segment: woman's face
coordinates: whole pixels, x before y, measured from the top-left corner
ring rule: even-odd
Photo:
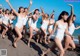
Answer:
[[[39,14],[39,11],[37,10],[36,9],[35,14]]]
[[[22,14],[24,12],[24,8],[21,8],[20,11]]]
[[[28,9],[23,10],[26,12],[28,12]]]
[[[9,14],[11,12],[8,10],[6,10],[6,14]]]
[[[62,18],[66,21],[68,19],[68,15],[63,15]]]

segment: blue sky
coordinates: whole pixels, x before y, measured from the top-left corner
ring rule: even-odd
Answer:
[[[54,9],[55,11],[55,19],[57,19],[60,13],[64,10],[70,13],[70,7],[66,4],[73,4],[74,8],[74,12],[77,17],[76,20],[77,23],[80,23],[80,2],[66,2],[63,0],[59,1],[61,0],[33,0],[33,3],[30,10],[31,11],[36,8],[39,8],[40,10],[40,7],[43,7],[45,12],[46,13],[50,14]],[[18,10],[18,7],[23,6],[24,7],[28,7],[29,3],[29,0],[10,0],[11,3],[13,7],[17,10]],[[10,9],[8,5],[5,1],[6,0],[0,0],[0,4],[2,4],[5,8],[9,8]]]

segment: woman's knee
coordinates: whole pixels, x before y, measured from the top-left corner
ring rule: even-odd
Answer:
[[[19,38],[22,38],[22,35],[20,33]]]

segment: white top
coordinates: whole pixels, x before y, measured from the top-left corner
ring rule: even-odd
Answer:
[[[4,15],[0,14],[0,22],[2,22],[3,16]]]
[[[56,38],[60,38],[58,39],[63,40],[64,36],[64,33],[67,27],[67,25],[63,25],[59,23],[58,26],[56,34]]]
[[[47,30],[48,24],[49,24],[48,21],[44,20],[43,21],[43,22],[41,26],[41,28],[42,28],[46,30]]]
[[[19,15],[18,17],[18,19],[16,25],[19,29],[20,28],[22,27],[26,24],[25,23],[27,16],[23,18],[22,19]]]
[[[54,19],[50,19],[50,24],[52,25],[49,25],[49,29],[53,30],[51,29],[53,29],[53,25],[55,22],[55,20]]]
[[[75,24],[74,26],[73,22],[71,26],[69,26],[69,33],[72,35],[73,34],[75,29]]]
[[[35,21],[31,18],[29,18],[28,24],[29,22],[30,26],[28,26],[33,28],[33,30],[37,28],[37,24],[38,20]]]
[[[7,25],[9,24],[9,17],[5,16],[4,15],[3,22],[6,26]]]

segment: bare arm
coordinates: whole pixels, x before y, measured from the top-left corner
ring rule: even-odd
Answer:
[[[55,11],[53,10],[49,17],[50,19],[51,17]]]
[[[80,29],[80,26],[79,26],[74,29],[77,29],[75,30]]]
[[[6,1],[10,7],[18,17],[18,15],[19,15],[17,11],[16,13],[16,11],[12,6],[9,1],[10,0],[6,0]]]
[[[41,11],[42,19],[43,21],[45,17],[45,15],[44,11],[42,7],[40,7]]]
[[[73,5],[69,4],[70,8],[71,6],[71,11],[70,18],[68,19],[70,19],[69,23],[72,22],[74,13]]]
[[[32,0],[30,0],[30,4],[28,8],[28,13],[32,4]]]

